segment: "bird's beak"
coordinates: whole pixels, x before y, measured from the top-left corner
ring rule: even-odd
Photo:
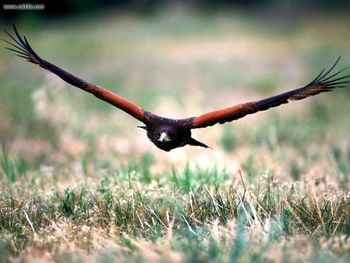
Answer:
[[[137,126],[137,128],[141,128],[142,129],[147,130],[147,127],[145,126]]]
[[[164,132],[162,132],[158,140],[158,141],[165,142],[171,141],[171,140],[168,134]]]

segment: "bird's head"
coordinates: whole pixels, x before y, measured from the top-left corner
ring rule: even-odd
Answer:
[[[185,132],[182,130],[172,126],[140,126],[138,127],[144,129],[147,131],[147,135],[150,140],[159,148],[166,151],[169,151],[175,148],[180,147],[185,145],[189,138],[190,138],[191,134],[189,130]]]
[[[161,128],[153,131],[147,131],[148,136],[155,145],[159,148],[164,150],[169,151],[174,148],[179,146],[179,139],[180,139],[176,132],[166,127],[165,128]]]

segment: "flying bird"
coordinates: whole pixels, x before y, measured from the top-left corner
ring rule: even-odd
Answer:
[[[137,126],[147,131],[148,138],[159,148],[165,151],[169,151],[175,148],[182,147],[186,145],[199,146],[208,148],[207,145],[191,137],[191,129],[205,128],[217,124],[221,124],[239,119],[247,115],[251,114],[284,104],[290,101],[299,100],[338,88],[345,87],[350,81],[350,74],[346,75],[341,75],[348,67],[336,72],[333,71],[340,59],[340,56],[328,70],[323,69],[317,77],[309,83],[303,87],[291,90],[281,94],[260,100],[240,104],[206,113],[199,116],[180,119],[176,119],[166,118],[147,111],[130,101],[114,93],[109,90],[82,79],[41,58],[32,48],[25,36],[21,37],[13,24],[14,36],[5,31],[10,39],[4,41],[10,45],[7,49],[13,51],[20,57],[53,73],[71,85],[90,93],[98,98],[111,104],[132,116],[144,124],[144,126]]]

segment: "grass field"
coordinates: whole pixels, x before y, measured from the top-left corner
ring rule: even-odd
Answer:
[[[143,130],[135,128],[139,123],[122,112],[76,89],[70,87],[54,76],[17,58],[1,47],[0,78],[0,262],[230,262],[350,262],[350,181],[350,87],[289,104],[276,109],[250,116],[236,122],[193,132],[194,137],[213,147],[209,149],[194,147],[179,148],[167,153],[159,150],[149,142]],[[117,92],[153,112],[172,117],[186,117],[233,104],[261,98],[306,84],[325,67],[330,66],[340,54],[344,56],[339,68],[350,64],[349,50],[350,32],[348,19],[322,16],[305,18],[293,23],[279,23],[271,19],[236,13],[206,16],[173,14],[144,17],[112,15],[86,20],[74,19],[29,27],[20,23],[16,26],[28,37],[34,49],[44,58],[86,79]]]

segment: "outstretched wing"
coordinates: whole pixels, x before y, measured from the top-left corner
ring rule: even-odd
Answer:
[[[203,128],[220,123],[221,124],[241,118],[249,114],[251,114],[284,104],[294,100],[300,100],[323,92],[327,92],[337,88],[343,87],[350,82],[350,75],[341,76],[339,75],[349,67],[347,67],[332,74],[333,70],[341,58],[339,57],[330,69],[326,71],[325,69],[312,81],[304,87],[296,89],[271,97],[257,101],[249,102],[210,112],[199,116],[186,119],[183,120],[186,126],[191,129],[198,128]]]
[[[11,38],[8,40],[3,40],[11,46],[6,48],[14,52],[19,56],[34,64],[36,64],[45,69],[55,74],[65,81],[74,86],[92,94],[97,97],[109,103],[126,112],[142,122],[146,124],[147,120],[144,114],[145,111],[139,106],[116,94],[106,89],[94,84],[88,82],[76,76],[41,58],[32,48],[24,35],[23,39],[19,34],[15,26],[13,25],[15,36],[13,36],[6,31],[4,32]]]

